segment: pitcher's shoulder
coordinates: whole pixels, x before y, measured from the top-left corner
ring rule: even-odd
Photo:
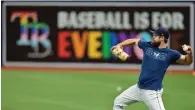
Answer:
[[[145,41],[146,45],[151,46],[152,46],[152,42],[150,41]]]
[[[178,51],[170,48],[169,48],[166,50],[170,53],[178,53]]]

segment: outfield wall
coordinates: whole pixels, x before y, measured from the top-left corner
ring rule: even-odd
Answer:
[[[182,53],[181,44],[189,44],[194,48],[194,4],[189,2],[149,2],[151,3],[143,2],[117,2],[119,3],[103,2],[94,3],[90,2],[68,2],[4,2],[2,11],[3,15],[3,48],[3,65],[7,67],[37,67],[43,68],[47,67],[58,68],[81,68],[86,69],[90,68],[101,69],[139,69],[143,56],[142,50],[137,47],[128,47],[124,48],[125,52],[131,55],[131,60],[128,62],[123,62],[116,59],[110,52],[110,48],[114,45],[129,38],[140,38],[146,41],[151,41],[151,35],[148,30],[154,30],[160,26],[164,26],[170,30],[171,38],[169,39],[168,46]],[[188,65],[183,66],[178,64],[174,64],[168,69],[173,70],[193,70],[194,64],[188,66]]]

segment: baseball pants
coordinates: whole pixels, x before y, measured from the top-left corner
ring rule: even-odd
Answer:
[[[132,86],[127,89],[117,97],[116,98],[114,101],[114,103],[113,110],[125,110],[125,107],[131,104],[138,102],[144,102],[147,106],[149,110],[165,110],[163,103],[162,98],[163,89],[157,91],[153,90],[147,90],[138,88],[137,84]]]

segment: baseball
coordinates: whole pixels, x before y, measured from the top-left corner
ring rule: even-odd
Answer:
[[[117,92],[119,92],[123,89],[119,86],[116,88]]]
[[[188,46],[187,45],[183,45],[183,51],[188,51]]]

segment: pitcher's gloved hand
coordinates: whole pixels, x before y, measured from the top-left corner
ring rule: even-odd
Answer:
[[[124,52],[121,46],[114,46],[111,48],[112,54],[113,54],[119,58],[123,61],[125,61],[127,58],[128,57],[130,56],[128,54]]]

